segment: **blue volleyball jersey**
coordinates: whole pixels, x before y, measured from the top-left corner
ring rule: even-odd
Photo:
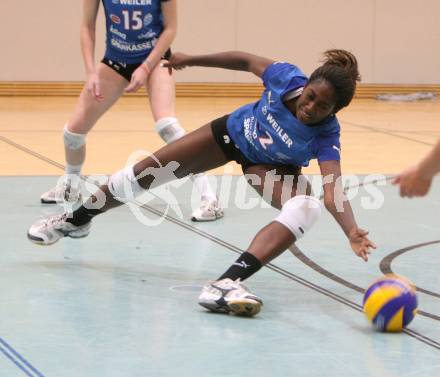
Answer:
[[[283,103],[283,99],[286,94],[295,91],[301,94],[301,90],[307,83],[308,79],[299,68],[289,63],[275,62],[267,67],[263,74],[263,82],[265,89],[259,101],[244,106],[231,113],[227,122],[228,131],[232,139],[243,154],[251,161],[255,163],[276,164],[302,166],[308,166],[310,160],[315,158],[319,161],[340,160],[340,127],[335,115],[329,117],[317,125],[309,126],[302,124]]]
[[[106,58],[122,63],[131,64],[135,64],[143,62],[154,47],[159,37],[163,30],[163,20],[161,8],[161,3],[169,0],[102,0],[105,12],[106,22]]]

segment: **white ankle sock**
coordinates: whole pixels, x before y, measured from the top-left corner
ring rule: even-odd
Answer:
[[[82,168],[83,164],[77,165],[72,165],[68,163],[66,163],[65,172],[66,175],[71,175],[75,174],[76,175],[80,175]]]
[[[208,177],[203,173],[199,174],[193,175],[191,177],[192,182],[199,192],[201,194],[202,200],[214,200],[217,198],[215,193],[213,191],[209,183]]]

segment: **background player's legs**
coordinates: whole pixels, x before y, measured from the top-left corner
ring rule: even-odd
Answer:
[[[146,88],[148,92],[152,114],[155,122],[163,118],[170,117],[175,117],[175,83],[172,74],[169,73],[168,68],[161,67],[159,63],[153,70],[148,78],[147,86]],[[161,63],[166,62],[166,60],[162,60]]]
[[[127,80],[106,65],[100,63],[98,67],[98,73],[100,80],[100,91],[104,98],[100,101],[96,100],[84,87],[80,95],[74,111],[71,118],[64,128],[63,135],[65,151],[66,165],[65,174],[70,176],[70,178],[80,175],[85,158],[86,148],[86,136],[101,116],[119,99],[123,92],[124,88],[127,84]],[[53,203],[65,200],[77,201],[79,190],[69,185],[63,184],[62,186],[54,188],[42,195],[41,200],[44,203]]]
[[[103,101],[98,101],[89,93],[85,87],[83,88],[72,116],[66,125],[66,129],[70,132],[74,134],[86,135],[90,131],[101,116],[120,98],[127,83],[127,80],[105,64],[99,63],[98,68],[98,72],[100,83],[100,90],[103,97]],[[65,145],[65,153],[67,165],[82,165],[85,158],[85,143],[84,146],[78,149],[72,149]]]
[[[164,141],[169,144],[175,141],[185,135],[185,130],[183,129],[175,115],[175,85],[173,77],[166,68],[157,65],[149,77],[147,84],[147,88],[151,108],[155,122],[155,126],[156,130]],[[194,184],[201,196],[202,204],[193,214],[192,219],[200,221],[214,220],[223,216],[223,212],[218,206],[216,195],[213,191],[207,177],[204,173],[200,173],[191,177]],[[166,63],[166,60],[161,61]]]
[[[36,222],[29,229],[28,236],[33,242],[48,245],[53,243],[66,236],[78,238],[87,236],[90,229],[91,219],[95,216],[112,208],[119,206],[141,194],[144,190],[161,185],[172,180],[221,166],[230,161],[215,140],[210,123],[171,144],[165,146],[155,153],[154,157],[148,157],[131,166],[126,167],[111,176],[107,185],[104,185],[81,206],[70,215],[66,214],[51,216]]]

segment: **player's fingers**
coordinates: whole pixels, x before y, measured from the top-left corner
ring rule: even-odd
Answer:
[[[364,256],[364,261],[367,262],[369,257],[370,252],[367,248],[363,254]]]
[[[375,248],[376,246],[369,238],[365,237],[364,240],[365,241],[365,245],[369,246],[367,247],[371,247]]]
[[[100,101],[103,100],[103,97],[100,90],[100,86],[99,83],[94,83],[93,90],[93,94],[96,100]]]
[[[368,241],[368,246],[374,249],[377,249],[377,245],[373,242],[369,240]]]
[[[87,84],[87,87],[86,87],[89,94],[93,96],[94,94],[94,89],[93,84],[89,84],[91,83]]]
[[[392,184],[395,185],[400,184],[402,177],[401,179],[401,175],[397,175],[399,176],[395,176],[392,181]]]
[[[94,89],[95,87],[95,93],[97,97],[101,97],[101,92],[99,83],[95,83]]]
[[[142,86],[142,82],[137,82],[134,87],[133,89],[133,93],[134,92],[138,91],[141,87]]]
[[[405,190],[404,186],[400,186],[400,192],[399,192],[401,197],[405,197],[407,196],[406,189]]]
[[[129,85],[125,88],[125,92],[132,92],[134,87],[135,87],[135,82],[133,81],[131,81]]]

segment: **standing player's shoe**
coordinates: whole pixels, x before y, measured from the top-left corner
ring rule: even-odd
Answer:
[[[199,297],[199,304],[213,312],[224,313],[231,313],[244,316],[252,316],[257,314],[260,310],[263,303],[261,299],[253,294],[238,280],[234,281],[229,278],[211,282],[203,287],[202,292]]]
[[[91,221],[81,226],[76,226],[71,223],[66,221],[68,217],[67,212],[59,215],[53,215],[39,220],[30,227],[27,234],[29,240],[36,244],[47,245],[53,244],[63,237],[80,238],[85,237],[90,233]]]
[[[48,204],[64,203],[65,202],[73,203],[77,202],[81,199],[81,195],[80,186],[76,186],[72,184],[71,180],[67,180],[53,188],[41,195],[40,199],[41,203]]]
[[[192,214],[191,221],[213,221],[223,217],[224,215],[223,209],[219,205],[218,199],[211,199],[209,200],[202,200],[200,207],[195,210]]]

